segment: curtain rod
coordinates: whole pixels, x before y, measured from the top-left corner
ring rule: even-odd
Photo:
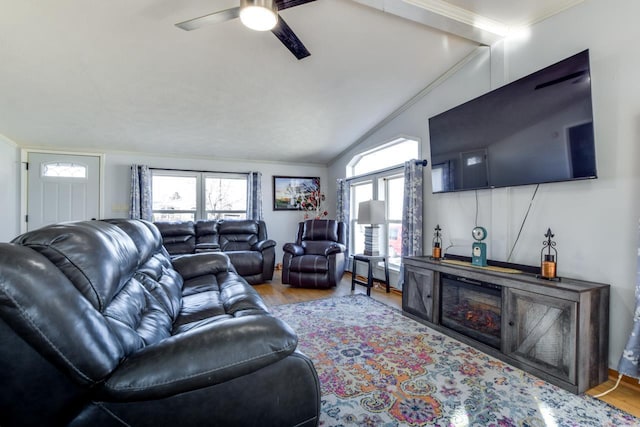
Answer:
[[[351,177],[345,178],[345,181],[349,181],[368,177],[384,173],[387,173],[395,171],[400,171],[404,169],[404,165],[399,165],[397,166],[390,167],[383,169],[377,170],[372,172],[366,173]],[[429,162],[425,159],[420,160],[415,160],[415,164],[419,166],[426,166]]]
[[[219,171],[195,170],[187,169],[183,169],[161,168],[155,168],[151,167],[148,169],[153,170],[166,171],[185,172],[204,173],[227,174],[243,174],[248,175],[252,172],[237,172]]]

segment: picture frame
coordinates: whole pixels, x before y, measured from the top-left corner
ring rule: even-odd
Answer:
[[[278,176],[273,176],[273,211],[280,211],[301,210],[298,201],[308,198],[313,191],[320,192],[320,177],[314,177]]]

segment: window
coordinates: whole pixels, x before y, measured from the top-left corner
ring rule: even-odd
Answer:
[[[193,221],[201,219],[247,219],[248,176],[244,174],[152,170],[152,199],[153,221]]]
[[[405,161],[419,158],[419,152],[418,141],[404,138],[399,138],[374,149],[357,155],[352,159],[347,168],[347,176],[351,177],[365,174],[396,166],[402,165]]]
[[[356,155],[347,167],[347,175],[353,176],[350,180],[351,192],[350,252],[355,254],[364,252],[364,225],[358,223],[358,206],[360,202],[373,199],[386,201],[386,223],[382,225],[379,234],[379,250],[388,256],[390,268],[398,268],[400,264],[402,232],[402,213],[404,189],[403,163],[408,160],[419,158],[419,141],[400,138],[375,149]]]
[[[359,224],[357,220],[358,208],[359,203],[373,198],[373,182],[369,180],[369,181],[351,184],[351,196],[352,200],[351,207],[352,207],[350,228],[351,232],[351,248],[350,252],[355,254],[364,252],[364,243],[365,233],[364,229],[365,225]]]
[[[41,177],[66,178],[87,178],[87,166],[78,163],[55,162],[41,164]]]

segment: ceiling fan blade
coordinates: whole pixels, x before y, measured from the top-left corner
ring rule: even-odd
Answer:
[[[175,26],[184,30],[189,31],[199,28],[204,25],[212,23],[218,23],[227,21],[239,17],[240,7],[232,8],[217,12],[192,19],[175,24]]]
[[[298,60],[299,60],[311,55],[304,45],[291,29],[282,18],[283,17],[278,16],[278,22],[275,27],[270,31],[283,43]]]
[[[285,9],[297,6],[311,2],[316,0],[275,0],[276,4],[279,11]]]

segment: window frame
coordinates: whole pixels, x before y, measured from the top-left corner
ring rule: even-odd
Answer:
[[[152,209],[152,216],[156,222],[155,214],[193,214],[193,221],[210,219],[208,213],[219,213],[223,218],[226,213],[234,216],[239,214],[241,217],[248,218],[249,202],[250,192],[249,173],[243,173],[221,172],[209,171],[174,170],[162,169],[151,169],[152,184],[155,176],[180,177],[194,177],[196,180],[196,208],[192,210],[162,209]],[[246,182],[246,195],[245,210],[207,210],[206,201],[206,182],[207,178],[229,178],[234,179],[243,178]],[[153,205],[153,190],[152,192],[152,207]]]
[[[416,144],[416,151],[412,158],[418,158],[421,151],[421,142],[419,138],[404,136],[400,136],[381,144],[373,148],[354,155],[346,168],[347,176],[346,180],[350,186],[350,200],[349,249],[350,253],[355,253],[356,239],[357,215],[358,208],[355,197],[354,186],[363,185],[369,182],[372,184],[372,199],[377,200],[386,200],[388,192],[388,183],[391,179],[400,178],[404,178],[404,162],[399,164],[386,166],[380,169],[357,175],[355,175],[355,169],[357,164],[364,160],[367,156],[403,143],[408,142]],[[381,227],[380,234],[382,241],[381,253],[383,251],[389,262],[389,269],[398,271],[401,263],[392,261],[388,254],[390,230],[390,225],[395,224],[402,224],[402,218],[398,219],[389,219],[389,205],[385,202],[385,208],[387,212],[385,224]]]
[[[351,201],[350,223],[349,231],[350,253],[356,253],[355,249],[357,240],[356,229],[359,225],[357,221],[358,205],[356,202],[354,187],[371,184],[372,188],[372,199],[387,201],[388,185],[390,179],[404,178],[403,173],[403,166],[396,167],[382,170],[378,172],[361,176],[353,179],[349,180]],[[385,203],[386,215],[385,223],[380,226],[379,234],[382,241],[381,252],[388,257],[389,264],[389,268],[397,270],[400,264],[395,262],[390,261],[388,252],[390,231],[389,230],[390,224],[402,224],[402,219],[390,219],[388,203]]]
[[[399,136],[369,149],[354,155],[347,165],[346,172],[347,179],[352,178],[356,178],[360,176],[366,176],[377,172],[402,166],[402,163],[396,164],[392,164],[358,174],[356,171],[357,166],[368,156],[372,156],[381,151],[391,149],[395,146],[407,143],[411,144],[415,143],[416,152],[414,158],[418,158],[421,148],[421,142],[419,138],[404,136]],[[412,159],[404,159],[408,161]]]
[[[213,218],[209,218],[209,213],[212,213],[215,219],[215,214],[217,213],[221,214],[223,218],[228,218],[224,215],[231,215],[231,217],[239,214],[244,218],[235,218],[238,219],[247,219],[248,217],[250,192],[249,179],[249,174],[243,174],[206,172],[203,173],[201,189],[202,191],[201,198],[203,202],[202,205],[202,215],[201,219],[213,219]],[[230,209],[208,210],[206,204],[206,182],[208,178],[218,178],[235,179],[244,178],[245,182],[245,210]]]

